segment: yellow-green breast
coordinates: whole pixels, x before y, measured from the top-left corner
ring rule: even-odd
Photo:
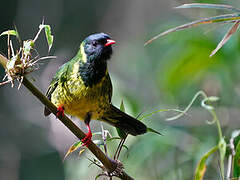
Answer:
[[[51,101],[57,106],[64,106],[65,112],[70,115],[76,116],[82,120],[86,117],[86,114],[90,112],[92,115],[92,119],[100,119],[105,111],[110,108],[110,104],[112,92],[112,86],[110,78],[108,73],[106,69],[105,75],[99,82],[91,86],[86,86],[83,81],[79,73],[78,74],[80,62],[76,61],[73,65],[72,71],[66,81],[58,83],[58,84],[51,96]]]

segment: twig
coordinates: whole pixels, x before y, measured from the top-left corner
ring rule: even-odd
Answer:
[[[119,157],[123,146],[126,140],[128,135],[124,138],[122,139],[121,140],[114,155],[114,160],[118,160]],[[144,110],[143,111],[139,113],[136,117],[137,120],[142,114],[143,114]]]
[[[120,147],[118,151],[118,153],[116,157],[116,159],[118,159],[120,155],[120,153],[125,142],[127,137],[123,139],[122,139],[120,143]]]
[[[104,166],[109,174],[115,171],[117,167],[117,163],[114,161],[110,159],[102,152],[100,148],[98,148],[91,140],[88,147],[88,148]],[[52,113],[56,115],[57,114],[57,110],[56,106],[49,101],[46,97],[46,96],[41,93],[26,77],[23,77],[23,79],[22,83],[33,95],[37,97],[37,99],[41,101],[41,103],[49,109]],[[67,116],[63,116],[58,118],[70,131],[80,139],[83,139],[85,136],[84,132],[83,132],[74,124],[72,120],[70,120]],[[132,180],[134,179],[127,174],[127,173],[122,170],[122,172],[116,175],[121,179],[124,180]],[[8,60],[7,58],[0,54],[0,64],[5,68]]]

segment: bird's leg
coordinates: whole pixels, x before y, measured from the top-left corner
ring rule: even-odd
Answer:
[[[87,124],[88,132],[85,137],[81,140],[83,142],[83,146],[89,147],[88,146],[90,143],[92,136],[91,130],[89,124]]]
[[[92,136],[92,134],[91,129],[89,124],[90,124],[91,117],[91,113],[87,113],[87,116],[86,116],[84,121],[87,126],[88,130],[88,132],[85,137],[81,140],[83,142],[83,146],[89,147],[88,146],[90,143]]]
[[[64,115],[64,107],[65,106],[62,105],[58,106],[57,111],[57,112],[56,116],[59,117],[63,117]]]

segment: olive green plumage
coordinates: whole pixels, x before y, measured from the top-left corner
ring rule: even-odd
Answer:
[[[110,37],[102,32],[98,34],[94,34],[88,37],[81,43],[79,51],[73,59],[61,66],[53,78],[47,91],[46,95],[51,101],[54,104],[58,107],[62,106],[67,114],[78,117],[79,119],[84,120],[90,115],[90,119],[101,120],[121,129],[127,133],[134,135],[142,134],[147,131],[147,127],[139,121],[116,108],[111,104],[112,90],[112,84],[107,68],[107,61],[110,57],[112,53],[112,47],[113,41],[109,41]],[[45,107],[44,113],[47,117],[51,112]]]

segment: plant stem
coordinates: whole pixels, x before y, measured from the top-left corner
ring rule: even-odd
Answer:
[[[213,114],[214,114],[214,118],[216,119],[217,130],[218,128],[219,139],[222,139],[223,135],[222,137],[222,132],[220,122],[215,112],[215,110]]]
[[[113,172],[115,171],[117,167],[117,163],[110,159],[104,154],[100,148],[99,148],[91,141],[88,147],[88,148],[104,166],[109,173]],[[38,100],[40,100],[42,104],[48,108],[52,113],[56,115],[57,114],[57,110],[56,106],[49,101],[46,97],[46,96],[41,93],[26,77],[23,77],[23,81],[22,82],[25,87],[35,96],[36,96]],[[80,130],[68,117],[64,115],[63,117],[59,117],[58,119],[76,136],[80,139],[82,139],[86,136],[85,133]],[[123,180],[133,180],[133,178],[129,176],[126,172],[123,171],[116,176]],[[6,64],[8,60],[7,58],[0,54],[0,64],[5,68],[6,68]]]

